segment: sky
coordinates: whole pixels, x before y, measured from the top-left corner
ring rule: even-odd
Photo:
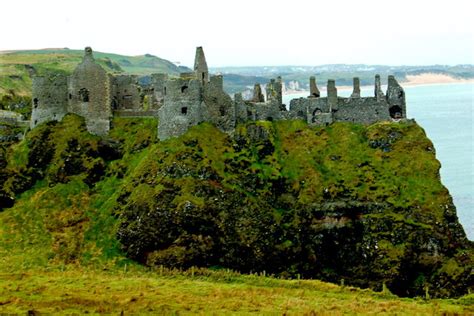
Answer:
[[[0,5],[0,50],[31,49],[64,47],[79,49],[89,46],[98,51],[132,55],[152,54],[188,66],[193,66],[195,46],[203,46],[209,66],[317,65],[336,63],[356,64],[413,65],[444,64],[474,64],[474,0],[428,1],[406,0],[389,1],[361,0],[346,1],[260,0],[193,0],[150,1],[142,0],[125,1],[89,0],[1,0]]]

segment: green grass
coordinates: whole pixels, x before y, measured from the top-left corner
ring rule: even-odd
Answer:
[[[40,313],[81,314],[117,314],[122,312],[129,314],[297,314],[312,315],[316,314],[395,315],[468,315],[474,313],[473,299],[472,295],[456,300],[401,299],[387,292],[381,293],[349,287],[339,286],[314,280],[281,280],[266,276],[248,275],[240,275],[232,272],[191,269],[183,272],[166,270],[148,271],[133,266],[110,270],[98,270],[75,266],[66,266],[32,270],[23,270],[0,274],[0,313],[25,313],[32,310]]]

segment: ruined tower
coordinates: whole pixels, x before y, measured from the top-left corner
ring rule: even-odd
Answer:
[[[198,80],[199,80],[204,84],[206,84],[209,80],[209,73],[207,64],[203,49],[202,47],[197,47],[196,50],[195,58],[194,71]]]
[[[91,133],[99,135],[106,135],[110,128],[110,123],[112,116],[112,92],[110,75],[98,64],[95,61],[90,47],[86,47],[82,62],[76,68],[73,73],[69,78],[68,89],[68,112],[77,114],[85,118],[87,128]]]
[[[315,77],[313,76],[311,76],[310,79],[310,96],[308,97],[319,98],[320,96],[320,92],[317,86]]]
[[[266,98],[267,102],[273,102],[279,105],[279,107],[282,103],[282,79],[279,75],[275,81],[275,79],[271,79],[269,83],[266,86]]]
[[[261,87],[259,83],[254,84],[253,95],[252,101],[255,102],[265,102],[264,95],[263,95]]]
[[[337,93],[337,89],[335,84],[335,80],[330,79],[327,83],[327,101],[329,108],[330,111],[337,110],[338,106],[338,100]]]
[[[406,108],[405,93],[403,89],[396,80],[393,75],[389,75],[388,78],[387,96],[387,100],[390,106],[389,110],[390,116],[394,119],[406,118]]]
[[[353,80],[353,91],[350,97],[353,98],[360,98],[361,96],[360,85],[360,81],[358,77],[354,77]]]
[[[380,101],[385,98],[384,94],[381,88],[381,84],[380,75],[376,74],[375,77],[375,91],[374,91],[377,101]]]

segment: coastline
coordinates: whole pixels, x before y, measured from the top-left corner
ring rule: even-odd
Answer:
[[[406,75],[407,81],[401,82],[401,84],[408,86],[429,85],[461,83],[474,83],[474,78],[470,79],[466,79],[456,78],[448,75],[442,74],[428,73],[424,73],[419,75]]]
[[[448,75],[431,73],[425,73],[418,75],[406,75],[407,80],[398,82],[404,87],[425,86],[437,85],[456,84],[463,84],[474,83],[474,78],[470,79],[462,79],[453,77]],[[309,93],[309,90],[291,90],[287,89],[282,94],[287,95]],[[336,86],[339,91],[352,90],[354,86],[349,86]],[[369,89],[375,87],[372,85],[363,85],[360,89]],[[322,91],[326,91],[326,87],[318,87]]]

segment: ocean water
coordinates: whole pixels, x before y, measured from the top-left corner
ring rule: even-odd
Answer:
[[[405,87],[407,106],[407,118],[414,118],[425,130],[428,136],[434,144],[437,158],[441,163],[441,181],[448,189],[453,198],[459,219],[465,230],[470,240],[474,240],[474,171],[473,148],[473,134],[474,130],[473,119],[474,95],[474,84],[470,83],[446,84]],[[288,105],[291,99],[308,95],[304,94],[298,94],[284,95],[284,103]],[[362,88],[362,96],[373,96],[373,88]],[[337,92],[341,96],[350,96],[351,90],[341,90]]]

